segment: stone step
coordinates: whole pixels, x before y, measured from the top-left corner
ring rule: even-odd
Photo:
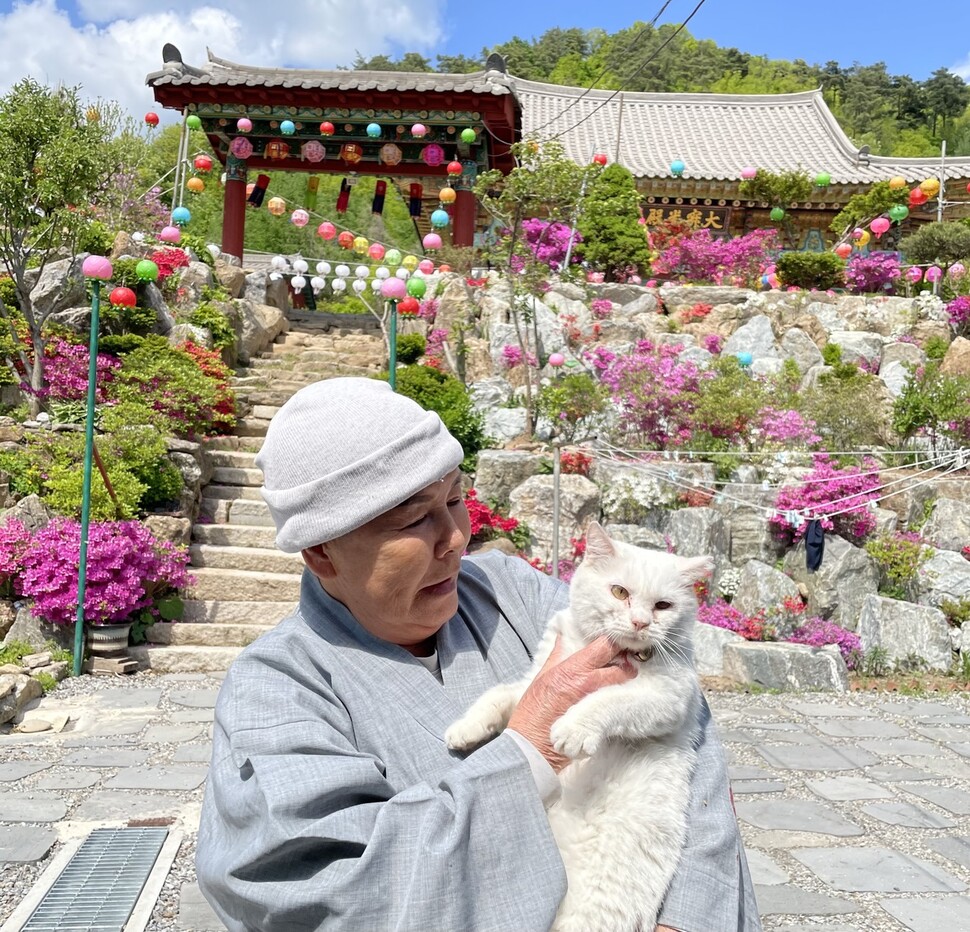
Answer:
[[[152,670],[157,673],[201,673],[225,671],[244,648],[237,646],[154,646],[142,644],[128,647],[128,654],[144,668]]]
[[[190,624],[255,625],[259,627],[267,624],[274,625],[295,611],[297,605],[297,601],[258,601],[204,600],[185,599],[183,605],[182,624]]]
[[[262,526],[242,526],[230,524],[195,524],[192,529],[192,536],[195,542],[202,544],[221,546],[262,548],[274,550],[276,533],[275,528]]]
[[[232,467],[245,469],[254,468],[254,462],[257,451],[247,450],[219,449],[207,449],[206,452],[210,462],[215,467]]]
[[[151,645],[218,647],[245,647],[261,635],[273,629],[274,625],[204,623],[198,624],[181,622],[177,623],[160,622],[146,629],[146,638]]]
[[[258,487],[251,486],[229,485],[214,485],[205,486],[204,492],[204,496],[213,499],[236,500],[262,500]]]
[[[249,468],[233,466],[216,466],[213,471],[212,482],[223,486],[238,486],[258,487],[262,485],[263,479],[262,471],[255,467]]]
[[[302,574],[305,565],[300,554],[290,554],[274,549],[245,546],[232,546],[205,544],[194,544],[189,547],[190,560],[192,568],[221,568],[257,572]]]
[[[280,405],[253,404],[252,409],[248,416],[254,418],[270,420],[279,411]]]
[[[275,384],[270,388],[250,391],[244,396],[247,403],[253,406],[254,413],[259,406],[269,406],[275,408],[281,407],[295,392],[299,388],[291,390],[278,389]],[[302,383],[299,383],[299,387],[302,387]]]
[[[207,600],[253,602],[296,602],[299,598],[301,575],[296,573],[257,572],[232,569],[204,567],[190,570],[196,582],[184,590],[185,597],[192,600]]]
[[[223,451],[245,451],[258,452],[261,443],[247,438],[243,438],[235,435],[220,435],[220,436],[209,438],[205,441],[204,448],[206,452]]]
[[[210,498],[203,495],[200,508],[200,514],[210,517],[214,524],[227,524],[266,527],[273,527],[274,523],[266,503],[259,498],[244,498],[228,499]]]
[[[268,420],[247,417],[237,421],[236,430],[237,435],[243,437],[265,437],[269,424]]]

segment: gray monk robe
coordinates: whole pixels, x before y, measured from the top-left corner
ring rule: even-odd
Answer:
[[[312,930],[446,932],[531,932],[550,928],[567,881],[527,759],[511,737],[503,734],[463,759],[445,748],[443,732],[485,689],[523,674],[547,618],[565,603],[566,589],[519,559],[493,554],[463,560],[458,613],[439,631],[437,643],[443,683],[403,649],[373,637],[305,571],[299,611],[250,646],[233,664],[217,703],[213,753],[198,841],[197,866],[201,888],[230,930]],[[692,792],[689,838],[662,914],[662,921],[685,932],[749,932],[760,929],[729,797],[724,761],[705,705],[705,725]]]

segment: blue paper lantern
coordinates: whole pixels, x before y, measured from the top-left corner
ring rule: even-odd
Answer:
[[[749,352],[743,351],[736,354],[739,364],[743,367],[749,367],[753,361],[753,355]]]
[[[296,129],[295,123],[289,120],[285,120],[280,123],[279,130],[285,135],[291,135],[295,133]]]
[[[371,138],[377,138],[381,136],[382,131],[380,125],[376,123],[370,123],[366,128],[367,135]]]
[[[442,228],[447,226],[450,218],[446,210],[441,209],[437,209],[430,215],[430,222],[433,227]]]
[[[174,224],[181,226],[190,222],[191,218],[191,212],[186,208],[181,206],[175,208],[172,212],[171,219]]]
[[[687,168],[685,164],[682,160],[678,159],[671,162],[670,169],[671,173],[676,177],[681,177]]]

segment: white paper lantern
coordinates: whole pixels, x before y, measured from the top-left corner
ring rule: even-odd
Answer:
[[[301,275],[296,275],[291,280],[291,285],[294,292],[301,292],[306,284],[306,279]]]
[[[346,264],[341,264],[336,267],[335,271],[335,275],[340,279],[347,278],[350,274],[350,269]]]
[[[273,268],[281,271],[286,269],[288,264],[286,258],[281,255],[277,255],[272,258],[271,265]]]
[[[308,265],[306,261],[301,258],[297,258],[293,263],[293,268],[295,272],[302,275],[308,271]]]
[[[352,283],[352,288],[358,295],[367,289],[367,281],[361,278],[356,278]]]
[[[316,264],[316,270],[320,275],[325,276],[330,274],[332,269],[330,263],[325,261],[321,261]]]
[[[273,271],[268,276],[271,281],[278,281],[282,279],[282,274],[278,271]]]
[[[336,278],[332,283],[332,288],[334,292],[343,292],[346,290],[347,284],[345,280],[341,278]]]
[[[409,275],[408,270],[403,267],[401,267],[396,270],[395,274],[397,278],[404,280],[408,279]]]
[[[358,265],[355,270],[355,276],[359,279],[367,279],[370,275],[370,271],[369,267],[362,265]]]
[[[319,276],[314,276],[311,280],[311,286],[315,294],[320,292],[325,287],[326,283],[325,279]]]
[[[376,293],[380,292],[382,281],[380,278],[375,278],[370,284],[371,289]]]
[[[378,280],[382,280],[387,279],[390,275],[390,270],[384,266],[380,266],[375,270],[375,275]]]

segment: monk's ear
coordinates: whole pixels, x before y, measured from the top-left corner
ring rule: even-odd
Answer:
[[[306,565],[317,578],[321,580],[333,579],[336,575],[336,570],[330,554],[328,544],[324,543],[302,550],[301,554]]]

